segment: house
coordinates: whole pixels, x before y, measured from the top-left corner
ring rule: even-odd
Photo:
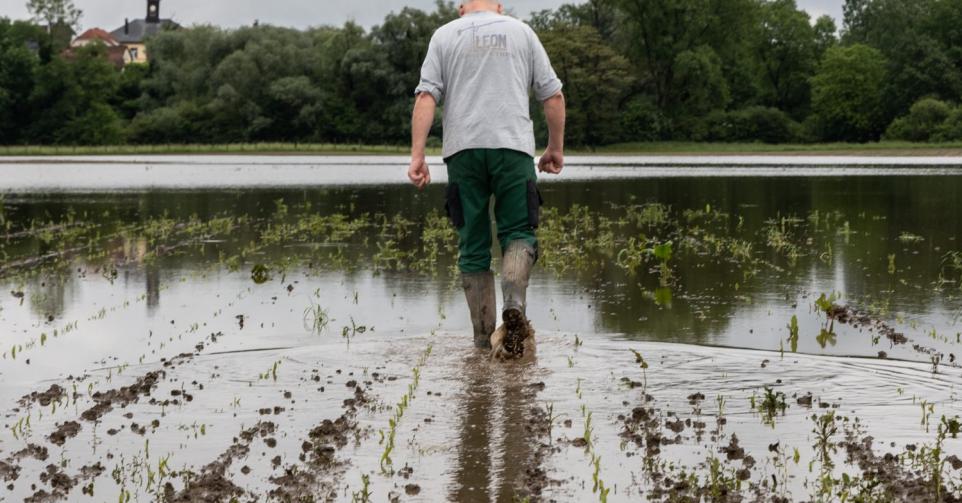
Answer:
[[[121,44],[107,32],[99,28],[93,28],[86,31],[72,41],[67,49],[62,53],[64,57],[71,59],[76,56],[76,49],[93,44],[103,44],[106,48],[106,59],[119,69],[133,61],[129,57],[127,47]]]
[[[145,42],[149,37],[165,29],[176,29],[181,26],[169,19],[162,19],[160,13],[160,0],[147,0],[147,16],[143,19],[126,19],[124,25],[111,32],[110,36],[120,44],[126,47],[126,59],[133,63],[147,63],[147,58]]]
[[[100,42],[109,47],[116,47],[121,44],[112,36],[104,30],[99,28],[93,28],[86,31],[72,41],[70,47],[76,48],[88,45],[88,44]]]

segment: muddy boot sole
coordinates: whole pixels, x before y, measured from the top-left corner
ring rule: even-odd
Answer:
[[[520,310],[510,309],[503,313],[503,318],[506,333],[504,338],[503,345],[504,351],[512,356],[519,357],[523,356],[524,350],[524,342],[527,335],[527,330],[525,317]]]

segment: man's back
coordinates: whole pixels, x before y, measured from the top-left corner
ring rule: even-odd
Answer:
[[[534,156],[534,134],[529,112],[529,90],[533,89],[536,99],[542,101],[558,93],[562,87],[538,38],[530,27],[518,20],[492,12],[481,11],[469,14],[438,29],[432,38],[422,70],[422,79],[415,93],[430,92],[438,102],[444,104],[444,135],[443,156],[447,158],[462,150],[476,148],[502,148],[520,151]]]

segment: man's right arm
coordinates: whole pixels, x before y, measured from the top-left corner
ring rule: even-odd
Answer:
[[[420,92],[416,97],[411,123],[412,137],[411,160],[408,173],[410,181],[421,190],[431,182],[430,173],[425,154],[427,139],[435,117],[436,103],[434,96],[429,92]]]
[[[529,29],[531,43],[533,72],[532,77],[532,85],[536,98],[542,102],[549,131],[549,145],[539,161],[539,171],[558,175],[562,170],[564,165],[564,138],[566,114],[565,100],[562,91],[562,82],[558,78],[550,62],[547,52],[534,31]]]
[[[436,33],[432,38],[421,70],[421,80],[415,91],[416,97],[411,123],[412,137],[411,160],[408,173],[409,178],[414,185],[421,189],[431,182],[430,171],[425,158],[426,143],[432,125],[434,121],[436,108],[444,93],[444,77],[439,44]]]

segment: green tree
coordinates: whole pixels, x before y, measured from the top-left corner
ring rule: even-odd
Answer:
[[[123,128],[120,119],[109,103],[116,93],[120,74],[105,56],[106,47],[98,44],[86,46],[77,50],[71,59],[56,58],[37,72],[36,84],[30,98],[32,112],[29,136],[32,142],[79,145],[88,144],[118,144],[124,140]]]
[[[29,98],[35,85],[37,68],[40,64],[37,56],[30,52],[26,46],[26,41],[18,34],[15,26],[6,19],[0,19],[0,144],[10,144],[20,142],[26,123],[25,118],[29,116]]]
[[[757,92],[755,64],[748,36],[757,27],[758,5],[754,0],[612,0],[623,16],[626,42],[624,49],[639,73],[638,77],[646,92],[651,93],[656,104],[674,125],[677,135],[687,135],[696,117],[712,109],[724,109],[730,100],[738,104],[751,101]]]
[[[826,50],[834,46],[838,43],[838,39],[837,35],[838,29],[834,19],[826,14],[818,18],[813,28],[815,33],[816,60],[820,60]]]
[[[26,5],[28,10],[33,16],[34,21],[44,24],[51,42],[54,53],[58,53],[68,47],[74,34],[79,28],[83,12],[75,6],[72,0],[28,0]]]
[[[885,82],[883,106],[886,122],[907,112],[910,106],[922,97],[933,96],[949,100],[957,99],[962,93],[962,61],[959,57],[957,28],[962,19],[958,2],[942,0],[850,0],[846,3],[843,39],[846,43],[861,43],[877,48],[887,58],[889,79]]]
[[[29,12],[34,16],[34,20],[45,23],[48,28],[57,25],[63,25],[69,27],[74,30],[78,30],[80,20],[84,12],[75,6],[72,0],[28,0],[26,5]]]
[[[591,146],[614,142],[622,137],[619,121],[621,107],[630,89],[631,80],[629,62],[604,42],[600,34],[592,27],[587,25],[541,33],[541,39],[556,71],[564,84],[568,111],[566,136],[572,144]]]
[[[555,10],[543,10],[532,14],[528,24],[538,32],[543,32],[561,29],[567,27],[581,27],[585,26],[594,28],[604,41],[609,44],[613,42],[621,22],[621,13],[610,0],[589,0],[581,4],[563,4]]]
[[[817,64],[818,50],[816,34],[808,14],[798,9],[795,0],[771,0],[763,3],[761,7],[761,30],[757,48],[762,65],[762,103],[788,112],[797,117],[803,116],[807,110],[810,89],[808,79]]]
[[[884,126],[884,115],[882,111],[883,86],[886,76],[886,59],[879,50],[862,44],[857,44],[847,47],[835,47],[827,51],[812,82],[812,109],[817,130],[822,139],[833,141],[866,141],[878,139]]]

